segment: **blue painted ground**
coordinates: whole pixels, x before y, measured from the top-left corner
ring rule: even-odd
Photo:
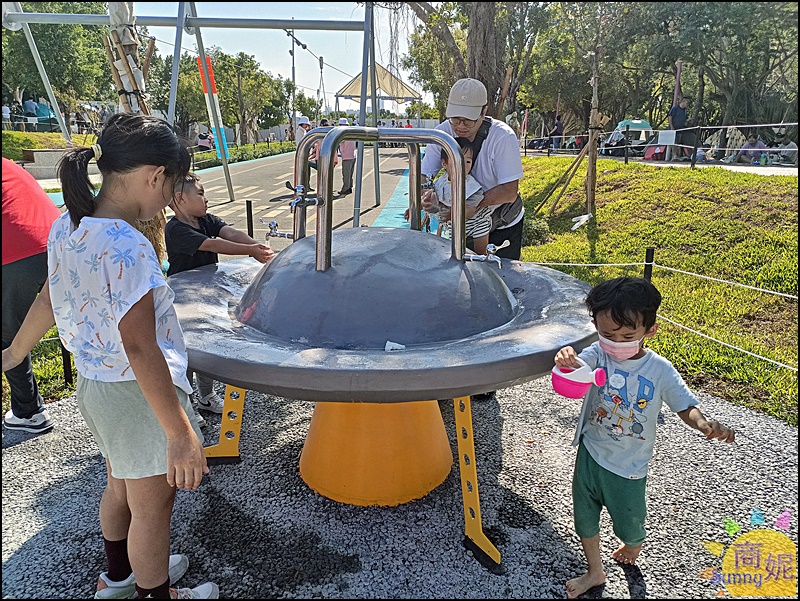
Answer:
[[[392,195],[386,203],[378,216],[370,227],[379,227],[400,228],[409,229],[409,222],[405,220],[403,216],[405,211],[408,207],[409,179],[409,170],[406,169]],[[439,227],[435,217],[432,216],[431,223],[431,228],[434,232]]]

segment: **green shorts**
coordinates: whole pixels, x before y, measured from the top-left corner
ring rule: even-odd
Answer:
[[[164,431],[136,381],[104,382],[87,379],[78,375],[77,400],[79,409],[102,454],[109,462],[113,478],[121,479],[136,479],[166,474],[167,470],[166,457],[167,440]],[[204,440],[188,396],[185,392],[175,387],[178,398],[201,444]]]
[[[644,525],[646,517],[646,503],[645,499],[646,477],[634,480],[624,478],[613,473],[600,466],[592,457],[581,440],[579,445],[572,484],[574,519],[576,532],[580,538],[591,538],[600,532],[600,515],[603,505],[607,508],[612,520],[614,533],[625,545],[638,546],[645,540],[646,532]]]

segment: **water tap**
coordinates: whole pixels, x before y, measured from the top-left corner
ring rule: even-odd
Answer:
[[[267,226],[268,230],[266,236],[268,242],[270,237],[293,239],[294,235],[291,233],[278,232],[278,223],[275,221],[266,222],[263,218],[259,218],[260,223]]]
[[[497,246],[493,244],[487,244],[487,251],[485,255],[471,254],[464,254],[464,260],[483,262],[496,262],[499,269],[502,269],[502,265],[501,258],[496,256],[497,251],[510,245],[510,240],[505,240],[501,245]]]

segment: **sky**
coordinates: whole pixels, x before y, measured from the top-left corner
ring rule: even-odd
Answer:
[[[363,56],[363,32],[319,31],[295,29],[295,37],[307,46],[307,51],[295,45],[295,80],[298,87],[308,96],[316,98],[320,83],[319,55],[324,58],[323,77],[325,95],[331,111],[335,106],[335,93],[361,71]],[[363,21],[365,9],[354,2],[197,2],[197,12],[199,17],[214,17],[313,20]],[[263,70],[290,80],[292,73],[291,40],[283,30],[251,29],[205,28],[201,30],[204,47],[219,46],[224,53],[234,55],[242,52],[254,56]],[[379,64],[389,68],[391,39],[389,10],[375,8],[375,50]],[[134,2],[134,13],[138,16],[177,16],[178,2]],[[160,27],[147,27],[150,34],[156,37],[159,55],[172,55],[176,33],[174,28]],[[398,56],[401,60],[407,49],[407,41],[412,24],[401,20],[394,27],[398,32]],[[408,104],[398,105],[391,101],[385,101],[384,108],[403,115]],[[195,51],[195,37],[184,33],[182,43],[184,50]],[[340,99],[340,109],[358,109],[357,103]],[[401,79],[419,92],[419,87],[409,80],[407,71],[400,69]],[[432,95],[423,92],[424,101],[432,105]]]

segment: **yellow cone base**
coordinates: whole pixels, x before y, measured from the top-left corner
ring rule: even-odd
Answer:
[[[398,403],[348,403],[322,402],[316,404],[300,460],[300,474],[308,486],[323,496],[339,502],[361,506],[394,506],[424,497],[445,480],[453,464],[453,457],[437,401]]]
[[[215,464],[236,463],[240,462],[239,446],[246,389],[226,385],[223,410],[221,421],[219,440],[218,444],[203,448],[209,465]]]

